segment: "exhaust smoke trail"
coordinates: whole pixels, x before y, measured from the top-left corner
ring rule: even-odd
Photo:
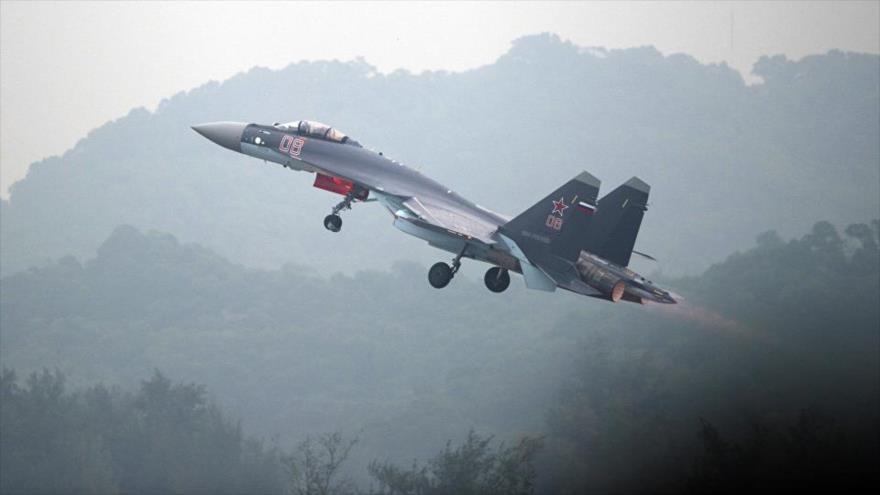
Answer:
[[[736,319],[724,315],[710,308],[690,302],[680,296],[674,295],[679,304],[670,305],[652,304],[646,306],[663,313],[667,317],[681,320],[699,327],[713,330],[722,333],[770,343],[771,339],[769,335]]]

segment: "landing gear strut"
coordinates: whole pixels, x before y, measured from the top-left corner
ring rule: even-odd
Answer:
[[[467,249],[467,244],[465,244],[461,251],[452,261],[452,266],[449,265],[443,262],[439,262],[433,265],[430,269],[428,275],[429,282],[432,287],[439,289],[447,286],[461,266],[461,259],[464,255]]]
[[[344,209],[351,209],[351,204],[355,197],[354,193],[348,193],[340,203],[333,207],[331,214],[326,216],[324,219],[324,225],[326,229],[332,232],[340,232],[342,225],[342,220],[339,214],[340,211]]]
[[[488,269],[484,277],[484,281],[487,288],[492,292],[499,293],[507,289],[510,283],[510,277],[507,269],[496,267]]]

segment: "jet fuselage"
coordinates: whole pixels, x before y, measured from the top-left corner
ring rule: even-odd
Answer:
[[[619,301],[674,303],[674,298],[626,267],[646,204],[649,186],[635,177],[596,203],[600,181],[585,171],[533,207],[512,219],[486,209],[460,196],[449,188],[402,164],[362,145],[335,129],[313,121],[300,121],[295,123],[266,125],[231,122],[218,122],[193,126],[194,130],[223,147],[292,169],[316,174],[315,186],[346,196],[325,219],[325,228],[335,232],[341,228],[340,211],[359,201],[378,200],[393,214],[395,227],[434,246],[456,254],[451,267],[443,263],[434,264],[428,278],[435,288],[445,287],[458,269],[462,256],[484,261],[496,266],[487,272],[485,282],[490,291],[501,292],[509,285],[508,271],[522,273],[528,288],[552,291],[559,287],[589,296]]]

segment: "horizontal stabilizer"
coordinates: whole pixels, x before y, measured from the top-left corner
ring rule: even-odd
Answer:
[[[640,252],[633,249],[632,253],[652,261],[656,261],[658,260],[654,257],[645,253]]]

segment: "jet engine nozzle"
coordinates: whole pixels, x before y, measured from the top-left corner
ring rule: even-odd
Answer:
[[[576,266],[582,280],[587,284],[603,293],[607,299],[613,302],[617,302],[624,298],[627,286],[623,279],[611,271],[608,267],[603,265],[585,253],[582,253],[577,262]]]
[[[617,302],[623,298],[626,288],[626,284],[620,279],[612,288],[609,296],[612,302]]]

